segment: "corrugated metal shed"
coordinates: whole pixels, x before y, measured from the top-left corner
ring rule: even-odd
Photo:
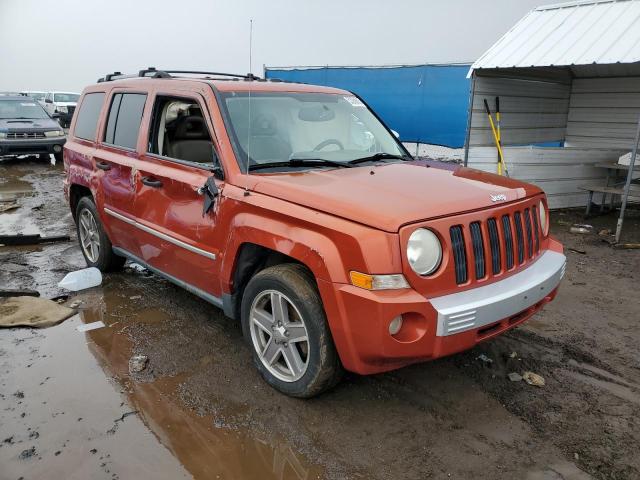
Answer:
[[[502,68],[547,67],[591,65],[626,64],[640,62],[640,0],[588,0],[538,7],[530,12],[511,29],[470,67],[469,76],[475,70]]]

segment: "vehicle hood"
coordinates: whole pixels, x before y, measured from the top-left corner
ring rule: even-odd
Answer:
[[[543,192],[536,186],[501,176],[463,167],[456,164],[419,160],[408,162],[325,170],[310,170],[303,172],[268,174],[262,174],[254,187],[254,191],[390,232],[397,232],[401,226],[410,223],[501,205]]]
[[[54,130],[60,130],[61,128],[58,122],[50,118],[46,118],[44,119],[0,119],[0,131],[9,132],[18,131],[22,132],[31,130],[35,131]]]

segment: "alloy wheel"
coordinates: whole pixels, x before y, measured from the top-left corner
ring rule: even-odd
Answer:
[[[83,209],[80,215],[79,224],[80,243],[84,253],[88,260],[92,263],[97,263],[100,252],[100,236],[96,220],[93,215],[88,209]]]
[[[261,361],[270,373],[280,380],[286,382],[293,382],[299,380],[305,373],[309,364],[309,346],[308,333],[302,316],[297,308],[284,293],[274,290],[265,290],[255,297],[251,307],[249,317],[250,332],[253,345]]]

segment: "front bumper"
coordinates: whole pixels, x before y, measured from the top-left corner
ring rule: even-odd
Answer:
[[[63,137],[55,137],[39,139],[29,139],[21,140],[13,139],[9,140],[5,139],[0,139],[0,156],[11,155],[45,154],[49,154],[62,152],[62,148],[66,141],[66,137],[62,136]]]
[[[546,250],[536,261],[523,270],[502,280],[472,289],[429,299],[412,289],[389,291],[368,291],[350,285],[333,284],[334,303],[325,304],[332,333],[345,369],[362,374],[378,373],[411,364],[452,354],[471,348],[480,342],[497,335],[524,322],[554,298],[565,270],[566,257],[558,251]],[[388,331],[389,322],[401,314],[403,318],[403,326],[398,334],[391,336]],[[327,286],[319,285],[324,300]]]

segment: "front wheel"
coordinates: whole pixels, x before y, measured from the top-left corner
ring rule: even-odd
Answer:
[[[281,392],[294,397],[307,398],[315,396],[335,385],[341,376],[342,368],[327,323],[321,300],[311,275],[304,266],[296,264],[281,264],[262,270],[251,279],[244,292],[242,302],[242,323],[244,335],[252,347],[254,362],[266,382]]]
[[[90,197],[86,196],[79,200],[76,210],[76,224],[78,239],[82,252],[89,267],[95,267],[104,272],[119,270],[124,264],[126,259],[115,254],[112,249],[112,245],[104,230],[99,218],[95,204]]]

